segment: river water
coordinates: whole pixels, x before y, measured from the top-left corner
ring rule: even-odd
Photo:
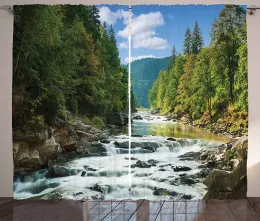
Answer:
[[[147,162],[149,160],[156,160],[157,164],[148,168],[143,168],[135,167],[129,169],[128,149],[120,147],[114,143],[128,143],[129,137],[125,135],[110,136],[110,144],[104,144],[107,151],[106,156],[91,157],[87,157],[70,161],[61,165],[69,169],[71,175],[67,177],[45,179],[46,170],[40,170],[29,174],[34,180],[21,181],[19,178],[14,181],[14,196],[16,199],[37,198],[51,199],[61,197],[68,199],[140,199],[156,200],[159,199],[179,199],[184,194],[192,196],[192,199],[202,199],[206,192],[205,186],[202,181],[191,185],[172,185],[171,181],[179,177],[185,172],[175,172],[172,166],[185,166],[191,168],[186,174],[190,175],[198,173],[201,169],[199,169],[200,162],[196,161],[182,161],[177,157],[191,151],[197,152],[202,148],[212,148],[228,141],[228,137],[214,135],[204,130],[170,121],[162,116],[153,116],[144,111],[136,113],[144,119],[140,120],[135,120],[132,124],[132,133],[131,142],[137,144],[132,148],[130,164],[133,165],[139,160]],[[159,146],[154,149],[154,152],[146,148],[141,148],[143,143],[150,143],[158,143]],[[178,142],[166,140],[170,137],[179,138],[185,138],[184,142]],[[87,168],[86,174],[83,177],[81,172]],[[129,196],[129,186],[131,186],[131,196]],[[161,190],[159,194],[155,190],[159,188]]]

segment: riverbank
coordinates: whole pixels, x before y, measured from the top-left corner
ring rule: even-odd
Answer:
[[[208,131],[217,135],[221,135],[228,136],[231,138],[234,138],[248,135],[248,117],[247,113],[242,112],[238,112],[232,108],[228,108],[228,110],[224,111],[220,117],[216,120],[212,119],[208,116],[206,115],[201,118],[202,119],[192,121],[188,115],[182,115],[178,116],[178,115],[172,112],[168,112],[161,115],[168,117],[167,118],[167,120],[171,120],[176,121],[185,125],[187,125],[204,129]],[[150,112],[155,115],[160,114],[160,110],[159,109],[155,109]]]
[[[225,136],[229,135],[231,140],[218,146],[209,149],[207,148],[202,148],[201,150],[188,152],[178,157],[183,161],[187,162],[196,160],[202,164],[198,167],[203,169],[199,173],[191,175],[184,173],[173,183],[177,184],[185,182],[189,183],[190,185],[200,181],[199,177],[206,187],[207,191],[203,198],[206,199],[240,199],[246,197],[247,187],[247,160],[248,140],[247,136],[237,137],[231,137],[229,133],[224,133]],[[165,119],[167,125],[169,121],[174,123],[193,126],[187,121],[183,124],[184,119],[180,120],[167,116]],[[137,115],[133,118],[141,121],[145,119],[149,121],[153,119],[157,119],[159,115],[148,116],[143,116]],[[223,135],[223,133],[217,133],[218,136]],[[168,138],[171,139],[176,140],[176,138]],[[203,132],[207,134],[207,131]]]
[[[128,123],[128,116],[120,113],[114,113],[107,116],[107,127],[101,130],[89,124],[83,123],[84,120],[79,118],[70,116],[70,120],[62,120],[51,126],[47,125],[40,129],[33,129],[27,128],[13,129],[13,147],[14,173],[23,171],[27,172],[39,169],[48,168],[48,162],[51,160],[56,163],[68,161],[75,158],[79,158],[93,155],[93,150],[97,155],[97,149],[103,150],[99,143],[106,143],[110,134],[116,133],[119,134]]]

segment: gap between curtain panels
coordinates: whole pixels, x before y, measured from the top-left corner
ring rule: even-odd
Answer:
[[[128,34],[128,41],[129,45],[128,50],[128,71],[128,108],[128,126],[129,144],[129,150],[128,154],[129,154],[128,158],[129,166],[128,164],[129,172],[128,170],[129,182],[129,199],[131,199],[131,30],[131,5],[129,5],[129,15]]]

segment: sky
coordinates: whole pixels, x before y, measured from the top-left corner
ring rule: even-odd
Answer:
[[[174,44],[178,53],[181,52],[185,33],[188,26],[192,31],[197,20],[204,40],[204,45],[208,46],[210,42],[210,35],[212,23],[218,18],[218,14],[224,7],[224,5],[173,5],[169,6],[155,5],[141,5],[137,6],[132,6],[132,11],[131,18],[132,22],[131,61],[143,58],[150,57],[162,58],[170,55]],[[100,14],[99,12],[101,22],[105,22],[109,25],[113,25],[116,35],[120,58],[122,63],[124,64],[128,63],[128,33],[129,15],[128,6],[112,5],[99,5]]]

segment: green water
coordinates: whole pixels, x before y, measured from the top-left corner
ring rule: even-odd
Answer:
[[[134,121],[132,124],[132,134],[139,135],[150,135],[157,136],[170,137],[181,138],[202,139],[216,141],[227,142],[231,139],[230,138],[225,136],[219,135],[214,134],[207,131],[206,130],[191,126],[189,126],[179,123],[172,122],[154,121]]]

